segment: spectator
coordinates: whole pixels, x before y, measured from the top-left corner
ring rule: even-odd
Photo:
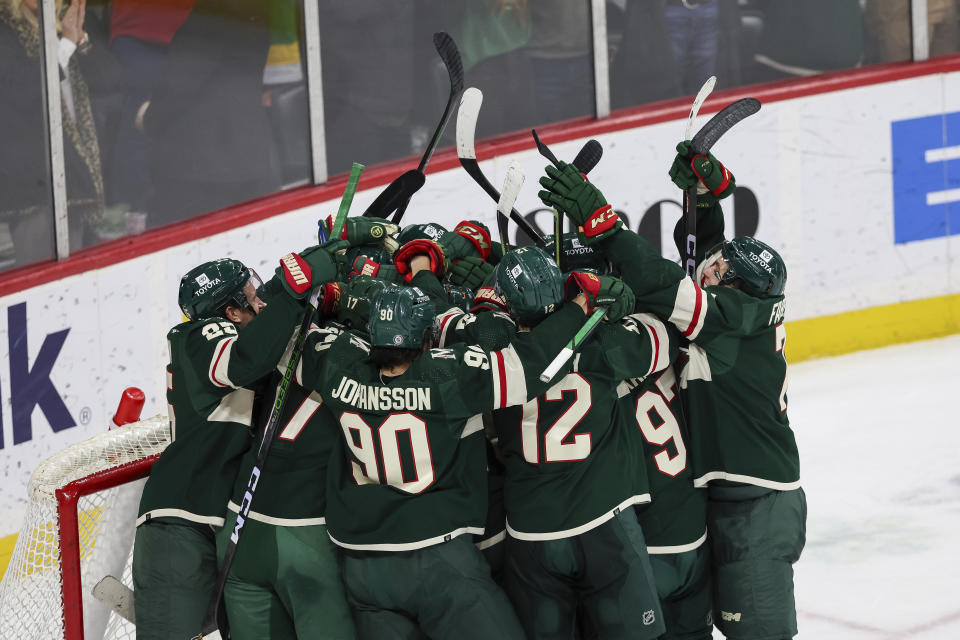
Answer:
[[[532,107],[535,95],[530,62],[523,50],[531,36],[531,24],[527,0],[467,0],[459,29],[452,32],[460,47],[468,86],[475,86],[483,90],[486,107],[481,111],[477,127],[477,135],[483,137],[520,129],[535,124]],[[573,78],[566,78],[567,83]]]
[[[706,80],[715,73],[720,38],[719,7],[719,0],[667,0],[664,6],[664,18],[672,52],[676,61],[680,78],[681,90],[683,94],[695,94]]]
[[[864,19],[867,43],[867,62],[876,63],[907,60],[912,58],[911,44],[912,40],[910,12],[910,2],[906,0],[868,0],[864,12]],[[930,55],[934,56],[957,52],[960,41],[958,31],[958,14],[955,0],[927,0],[928,36],[930,47]]]
[[[354,160],[369,164],[411,154],[409,117],[413,98],[413,61],[414,3],[409,0],[396,0],[386,3],[379,0],[325,0],[320,3],[326,144],[330,174],[346,171]]]
[[[148,208],[148,224],[155,227],[268,194],[279,189],[280,182],[269,123],[263,101],[263,73],[269,46],[269,31],[265,4],[256,0],[197,0],[195,7],[172,40],[150,100],[138,108],[137,123],[149,137],[151,169],[154,193]]]
[[[122,203],[132,212],[145,212],[152,192],[149,168],[149,150],[147,138],[134,127],[137,111],[142,104],[149,100],[158,80],[169,45],[174,35],[186,19],[196,0],[154,0],[150,2],[139,0],[113,0],[110,16],[110,45],[112,52],[123,68],[126,86],[115,145],[112,151],[111,193],[115,203]]]
[[[757,77],[758,81],[797,76],[809,76],[833,70],[859,66],[863,58],[863,24],[859,0],[809,0],[802,2],[783,0],[768,0],[763,29],[755,59],[768,68],[767,74]]]
[[[54,257],[54,221],[45,137],[45,116],[40,67],[40,36],[38,22],[38,0],[0,0],[0,82],[6,89],[0,108],[0,180],[0,220],[8,224],[15,254],[15,264],[19,265]],[[103,215],[104,203],[99,149],[88,89],[80,63],[90,46],[88,37],[84,30],[85,0],[77,0],[64,10],[58,0],[58,53],[61,75],[63,135],[70,247],[76,249],[84,245],[83,237]]]
[[[677,71],[677,65],[669,41],[664,13],[665,0],[628,0],[623,22],[623,37],[611,63],[611,104],[613,108],[627,107],[681,95],[680,80]]]
[[[588,115],[594,113],[593,86],[593,70],[589,3],[578,0],[533,0],[530,7],[532,26],[532,36],[525,50],[529,58],[533,74],[533,90],[536,107],[536,123],[548,123]]]

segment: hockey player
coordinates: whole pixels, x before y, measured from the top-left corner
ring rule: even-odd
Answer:
[[[805,543],[806,502],[799,480],[799,456],[787,416],[784,310],[785,264],[775,250],[750,236],[723,241],[723,214],[717,201],[734,191],[733,175],[712,156],[692,156],[688,140],[680,143],[669,175],[681,190],[698,184],[697,248],[714,247],[698,255],[695,281],[685,277],[682,267],[660,257],[642,238],[626,230],[595,185],[590,184],[572,166],[548,167],[540,197],[547,205],[560,207],[574,221],[586,242],[602,250],[636,288],[639,301],[663,319],[673,323],[690,342],[689,361],[681,373],[681,388],[686,388],[695,484],[708,489],[708,527],[712,554],[714,623],[730,639],[789,638],[797,633],[793,585],[793,567]],[[682,238],[681,220],[674,238]]]
[[[645,538],[666,628],[660,640],[709,640],[712,636],[712,601],[709,556],[706,527],[707,493],[695,487],[689,456],[690,433],[681,404],[678,372],[683,356],[664,370],[646,378],[627,381],[620,388],[626,412],[634,416],[636,427],[642,437],[652,501],[637,512]],[[679,344],[679,330],[668,324],[672,344]]]
[[[327,520],[331,539],[344,550],[343,578],[361,638],[414,638],[423,633],[432,638],[523,638],[523,631],[505,595],[493,581],[481,555],[468,535],[482,532],[486,508],[485,452],[481,413],[492,408],[522,403],[546,386],[537,379],[540,371],[583,322],[585,302],[580,296],[544,322],[544,329],[495,352],[461,344],[451,349],[431,349],[435,306],[415,288],[388,288],[376,295],[370,318],[370,343],[348,333],[316,332],[308,338],[300,374],[305,385],[318,390],[341,424],[342,439],[329,464]],[[425,256],[408,253],[407,272],[420,264],[437,265]]]
[[[641,440],[634,424],[633,412],[624,413],[617,389],[624,378],[648,376],[665,368],[676,350],[663,323],[649,314],[633,314],[633,296],[618,278],[574,271],[566,281],[566,298],[582,291],[592,306],[616,300],[607,310],[607,320],[573,358],[572,371],[525,405],[493,413],[506,467],[505,490],[508,534],[504,584],[530,639],[568,639],[578,626],[586,638],[657,638],[665,631],[642,530],[634,506],[650,501]],[[541,249],[529,246],[506,254],[496,270],[496,287],[521,330],[538,326],[549,309],[563,300],[565,287],[558,268]]]
[[[176,326],[167,334],[171,360],[167,368],[167,392],[172,441],[153,467],[140,501],[133,562],[133,577],[136,594],[137,635],[139,639],[192,638],[199,629],[218,572],[213,531],[224,524],[225,507],[243,454],[250,447],[257,382],[271,371],[281,357],[302,312],[298,282],[333,280],[335,263],[329,252],[316,248],[300,255],[290,254],[281,262],[280,277],[264,286],[266,302],[258,297],[259,279],[238,260],[223,259],[201,264],[182,277],[179,293],[180,309],[189,320]],[[296,296],[280,292],[281,285]]]

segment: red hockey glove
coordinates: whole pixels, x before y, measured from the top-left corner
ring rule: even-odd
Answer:
[[[424,239],[417,239],[409,242],[400,247],[394,255],[394,263],[399,274],[409,283],[413,276],[411,272],[409,262],[418,255],[426,255],[430,261],[430,271],[441,279],[446,269],[446,260],[444,252],[440,245],[433,241]]]

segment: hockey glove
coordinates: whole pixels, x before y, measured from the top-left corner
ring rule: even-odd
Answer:
[[[476,292],[470,310],[471,313],[476,314],[483,311],[501,311],[508,314],[508,309],[505,300],[497,294],[492,286],[482,286]]]
[[[339,282],[325,282],[321,287],[321,293],[318,300],[318,312],[321,318],[330,318],[335,317],[340,303],[344,284]]]
[[[461,221],[455,228],[453,233],[445,233],[436,241],[443,249],[445,255],[450,262],[455,262],[467,257],[478,257],[482,260],[486,260],[490,254],[492,244],[489,229],[479,221]]]
[[[354,259],[347,275],[348,282],[359,276],[369,276],[374,277],[378,276],[381,266],[380,264],[367,256],[360,254]]]
[[[400,247],[394,255],[394,263],[398,272],[408,284],[413,276],[410,267],[410,260],[419,255],[426,255],[430,261],[430,271],[436,275],[438,279],[442,277],[446,269],[446,259],[443,249],[434,241],[422,239],[418,239],[409,242]]]
[[[343,229],[340,235],[340,239],[348,241],[350,247],[366,245],[386,246],[391,251],[396,250],[396,244],[390,236],[398,232],[400,227],[385,219],[370,217],[357,217],[346,217]],[[333,216],[328,216],[326,219],[319,221],[318,236],[321,244],[331,240],[330,236],[333,223]]]
[[[635,303],[635,298],[631,289],[623,282],[617,278],[610,276],[597,276],[588,272],[571,272],[566,282],[565,291],[565,299],[572,300],[578,293],[583,293],[587,300],[588,316],[598,306],[608,306],[606,319],[611,322],[617,321],[626,315],[632,313]]]
[[[561,162],[559,169],[552,166],[546,166],[547,177],[540,177],[540,184],[546,189],[539,192],[538,196],[545,205],[556,208],[569,216],[576,225],[586,244],[591,244],[611,236],[620,230],[623,226],[618,216],[607,203],[602,193],[582,175],[575,166]]]
[[[685,190],[697,183],[697,207],[709,207],[733,193],[736,187],[735,179],[731,172],[711,154],[704,155],[692,155],[689,141],[682,141],[677,146],[677,153],[669,171],[670,178],[680,190]]]
[[[335,241],[323,248],[316,246],[310,247],[299,253],[290,253],[280,259],[280,266],[276,271],[276,275],[288,293],[298,299],[307,298],[312,288],[324,283],[337,280],[338,269],[334,253],[346,247],[346,243],[342,241]]]
[[[448,279],[452,284],[464,287],[473,290],[480,286],[493,272],[495,268],[492,264],[488,263],[477,257],[467,257],[458,261],[451,265],[448,271]]]

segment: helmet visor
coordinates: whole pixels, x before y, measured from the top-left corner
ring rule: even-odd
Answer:
[[[248,268],[249,277],[242,290],[245,298],[250,309],[255,313],[259,313],[266,305],[260,298],[260,294],[263,287],[263,281],[254,269]]]

